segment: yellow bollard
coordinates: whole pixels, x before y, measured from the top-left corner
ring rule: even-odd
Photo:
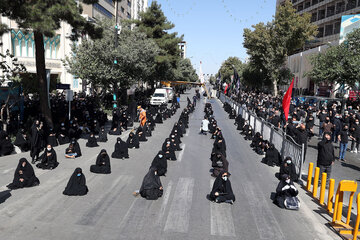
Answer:
[[[307,183],[307,191],[310,191],[311,187],[312,179],[313,165],[314,165],[311,161],[309,164],[308,174]]]
[[[324,205],[325,190],[326,186],[327,173],[322,173],[321,184],[320,196],[319,201],[321,205]]]
[[[353,240],[357,240],[359,226],[360,224],[360,192],[357,196],[357,216],[355,225],[353,231]]]
[[[333,213],[333,205],[334,191],[335,181],[334,179],[330,179],[329,184],[328,194],[328,198],[327,209],[329,213]]]
[[[320,169],[321,168],[317,167],[315,169],[314,179],[313,190],[313,197],[316,198],[318,189],[318,185],[319,177]]]

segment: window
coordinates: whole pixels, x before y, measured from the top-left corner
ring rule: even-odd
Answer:
[[[324,19],[325,17],[325,9],[321,10],[319,10],[318,13],[318,20]]]
[[[11,31],[12,51],[13,55],[19,57],[35,57],[35,47],[34,34],[31,32],[24,32],[21,30],[16,30],[12,29]],[[52,59],[59,59],[58,53],[60,46],[60,35],[57,35],[53,37],[44,37],[45,58]]]
[[[333,24],[329,25],[326,25],[325,28],[325,36],[329,36],[333,34]]]
[[[298,9],[297,10],[298,12],[303,10],[303,4],[299,4],[301,5],[298,5]]]
[[[130,19],[131,19],[131,15],[128,11],[127,13],[127,18]]]
[[[336,22],[334,25],[334,34],[336,34],[340,33],[340,30],[341,22]]]
[[[333,16],[335,13],[335,6],[334,5],[332,6],[327,7],[327,17]]]
[[[309,1],[307,2],[305,2],[305,4],[304,9],[309,8],[311,6],[311,2]]]
[[[100,5],[96,3],[92,5],[95,6],[93,7],[103,15],[108,18],[112,19],[113,18],[113,14]]]
[[[318,0],[313,0],[312,3],[312,5],[314,5],[318,3]]]
[[[313,12],[315,13],[312,13],[311,22],[315,22],[317,19],[317,12]]]
[[[348,10],[352,9],[356,7],[356,0],[348,0],[348,2],[346,6],[346,10]]]
[[[292,2],[293,4],[297,2],[297,0],[292,0]]]
[[[338,2],[336,5],[336,14],[341,13],[345,11],[345,2]]]
[[[125,10],[122,6],[121,8],[121,12],[124,13],[125,13]]]
[[[324,33],[324,27],[319,27],[318,30],[317,38],[322,38]]]
[[[131,6],[131,1],[129,0],[127,2],[127,4],[130,8]]]
[[[114,6],[114,4],[113,0],[104,0],[112,6]]]

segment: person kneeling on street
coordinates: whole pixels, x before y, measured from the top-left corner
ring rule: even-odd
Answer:
[[[235,196],[233,193],[230,180],[229,181],[230,173],[223,171],[217,177],[214,182],[212,190],[208,197],[209,197],[209,200],[214,201],[217,203],[225,202],[228,203],[233,204],[234,201],[235,203]]]
[[[276,192],[274,199],[274,203],[278,205],[280,208],[284,208],[292,210],[298,210],[300,207],[300,202],[298,198],[296,196],[298,195],[298,191],[295,186],[289,175],[285,174],[283,174],[281,178],[282,178],[277,187]]]

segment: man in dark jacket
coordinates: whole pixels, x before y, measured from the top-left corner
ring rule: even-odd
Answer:
[[[331,133],[329,132],[325,132],[324,135],[324,139],[318,143],[318,154],[317,165],[320,169],[320,177],[324,171],[325,172],[327,173],[327,185],[331,175],[331,169],[334,162],[335,161],[334,148],[331,141]]]

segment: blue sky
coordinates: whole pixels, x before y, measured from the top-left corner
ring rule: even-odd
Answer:
[[[222,62],[230,56],[236,56],[244,60],[247,57],[246,52],[242,45],[243,41],[243,28],[249,28],[256,23],[270,21],[275,13],[276,4],[276,0],[156,0],[160,3],[165,14],[170,21],[175,24],[175,31],[180,34],[184,34],[184,39],[187,43],[187,56],[192,62],[197,71],[201,60],[202,64],[203,73],[208,74],[213,74],[217,72]]]

